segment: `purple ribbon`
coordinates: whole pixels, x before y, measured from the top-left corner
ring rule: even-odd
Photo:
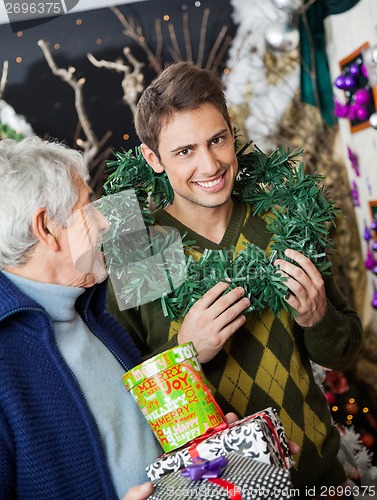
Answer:
[[[206,460],[200,457],[195,457],[193,460],[193,464],[188,466],[180,472],[183,477],[188,477],[192,480],[198,480],[203,479],[216,478],[220,475],[222,471],[228,464],[228,460],[223,456],[221,456],[212,460]]]

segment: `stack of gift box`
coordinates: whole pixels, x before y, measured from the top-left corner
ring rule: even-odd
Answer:
[[[283,427],[275,409],[268,408],[230,424],[226,423],[225,418],[211,393],[192,344],[188,343],[171,349],[148,360],[124,375],[123,381],[137,402],[161,445],[165,453],[145,470],[156,488],[149,500],[165,500],[172,496],[180,499],[197,498],[229,498],[236,500],[265,498],[286,499],[292,486],[289,469],[293,464]],[[186,433],[188,422],[192,422],[190,433]]]

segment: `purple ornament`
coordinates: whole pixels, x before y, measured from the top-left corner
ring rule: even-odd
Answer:
[[[354,153],[350,147],[347,147],[348,152],[348,156],[351,162],[352,166],[355,171],[355,172],[358,177],[360,176],[360,172],[359,168],[358,159],[357,155]]]
[[[355,78],[351,75],[346,75],[344,78],[344,88],[348,90],[352,90],[356,86],[356,82]]]
[[[375,289],[373,297],[371,304],[373,308],[377,309],[377,292]]]
[[[349,70],[350,74],[354,76],[358,76],[360,74],[361,70],[361,69],[359,64],[351,64],[349,68]]]
[[[359,194],[357,185],[355,181],[352,182],[352,187],[351,194],[353,198],[354,202],[354,206],[359,207],[360,205]]]
[[[354,102],[357,104],[364,106],[368,105],[371,99],[371,96],[370,91],[364,88],[359,88],[361,89],[356,90],[354,94]]]
[[[376,218],[374,218],[369,227],[370,227],[371,230],[376,231],[377,227],[377,222]]]
[[[368,241],[372,239],[372,236],[370,231],[368,227],[366,226],[365,225],[364,234],[363,236],[365,241]]]
[[[369,270],[370,270],[374,269],[377,263],[376,262],[372,253],[368,247],[367,254],[367,256],[364,262],[365,268]]]
[[[346,88],[345,83],[345,75],[341,74],[336,79],[334,83],[337,88],[343,90]]]

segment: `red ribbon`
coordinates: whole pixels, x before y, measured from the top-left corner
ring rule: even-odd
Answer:
[[[228,424],[225,422],[221,422],[221,423],[214,427],[212,427],[206,430],[207,431],[190,442],[192,443],[191,444],[188,450],[191,457],[192,458],[198,457],[199,455],[198,450],[197,452],[197,447],[199,443],[206,440],[215,434],[224,431],[227,427],[228,429]]]
[[[223,488],[227,490],[228,495],[231,500],[242,500],[242,495],[241,497],[240,489],[232,483],[229,482],[224,479],[220,478],[210,478],[212,479],[208,479],[208,481],[218,485]]]

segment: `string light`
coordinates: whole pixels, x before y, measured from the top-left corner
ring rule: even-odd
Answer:
[[[54,44],[54,49],[58,50],[60,48],[60,44],[59,43],[55,43],[57,44]]]
[[[99,37],[96,41],[97,46],[98,45],[102,44],[103,40],[100,38]]]
[[[22,61],[22,56],[21,58],[20,56],[16,58],[16,62],[19,63],[23,62]]]
[[[338,407],[338,406],[334,405],[332,408],[332,411],[336,412],[336,410],[337,412],[339,408]]]
[[[368,413],[369,412],[369,408],[365,407],[362,409],[363,413]]]
[[[17,32],[17,35],[19,38],[23,36],[23,32],[22,31],[18,31],[20,32]]]
[[[164,15],[163,18],[164,21],[168,21],[170,18],[170,16],[168,15]]]
[[[223,73],[225,74],[229,74],[230,73],[230,69],[228,68],[224,68]]]
[[[125,140],[128,140],[129,138],[129,134],[125,133],[123,136],[124,141]]]
[[[76,25],[80,26],[81,24],[82,26],[82,20],[81,19],[77,19],[76,21]]]

